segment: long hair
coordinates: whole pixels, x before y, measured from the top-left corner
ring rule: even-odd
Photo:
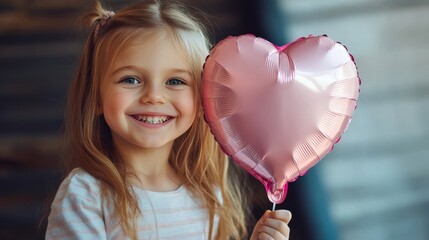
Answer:
[[[114,200],[115,213],[124,232],[132,239],[137,239],[135,218],[140,212],[136,198],[129,186],[123,161],[113,146],[111,132],[102,115],[97,111],[100,101],[100,83],[104,76],[105,70],[111,65],[121,49],[138,34],[149,29],[164,28],[168,29],[176,45],[184,49],[190,59],[193,78],[197,80],[194,89],[195,103],[197,110],[197,115],[191,127],[184,134],[174,141],[169,160],[184,185],[195,194],[203,199],[209,215],[209,238],[224,239],[243,239],[246,235],[246,204],[240,191],[238,174],[229,166],[229,161],[216,142],[203,118],[200,100],[201,70],[210,45],[205,29],[200,20],[193,13],[197,11],[176,2],[161,0],[150,0],[124,8],[119,11],[95,35],[93,30],[102,19],[105,11],[97,0],[93,9],[83,16],[82,23],[88,28],[89,32],[75,78],[69,90],[65,123],[65,159],[68,170],[80,167],[101,181],[103,197],[110,195]],[[217,232],[213,228],[215,216],[220,217]],[[217,197],[220,191],[222,198]]]

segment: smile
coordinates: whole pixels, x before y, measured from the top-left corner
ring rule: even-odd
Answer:
[[[132,116],[137,120],[145,123],[152,124],[161,124],[167,122],[167,121],[172,118],[168,116],[155,116],[137,115]]]

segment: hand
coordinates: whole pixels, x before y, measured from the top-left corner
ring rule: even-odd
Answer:
[[[267,210],[264,214],[259,220],[256,224],[251,237],[250,240],[289,240],[289,234],[290,230],[288,226],[289,221],[290,221],[292,216],[290,211],[284,210],[277,210],[272,212]]]

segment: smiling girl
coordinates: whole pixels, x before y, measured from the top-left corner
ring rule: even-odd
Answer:
[[[90,30],[76,76],[70,88],[65,122],[66,152],[65,157],[69,167],[69,173],[62,183],[51,206],[46,235],[46,239],[245,239],[247,235],[244,198],[239,189],[237,174],[232,171],[227,158],[222,152],[211,134],[203,118],[199,95],[201,73],[204,60],[208,54],[209,44],[201,24],[183,5],[169,1],[148,0],[128,7],[116,13],[105,11],[98,2],[92,11],[87,14],[84,19]],[[291,217],[290,212],[282,210],[267,213],[257,222],[250,239],[289,239],[288,223]]]

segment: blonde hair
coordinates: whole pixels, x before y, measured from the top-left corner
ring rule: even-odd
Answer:
[[[184,185],[191,191],[205,200],[209,218],[209,239],[216,235],[216,239],[242,239],[247,235],[246,226],[246,206],[238,184],[239,176],[229,165],[229,161],[216,142],[203,118],[199,95],[201,72],[205,57],[208,55],[209,43],[204,28],[199,19],[190,14],[190,8],[176,2],[161,0],[150,0],[121,9],[99,29],[96,38],[93,30],[102,18],[105,11],[97,0],[95,7],[82,18],[83,22],[90,30],[76,75],[69,91],[65,124],[66,145],[65,158],[69,169],[80,167],[101,181],[102,185],[103,199],[108,194],[114,197],[115,212],[124,231],[132,240],[137,238],[135,218],[140,212],[136,198],[128,185],[126,172],[119,154],[114,150],[109,129],[102,115],[97,114],[97,109],[100,99],[99,90],[101,80],[105,71],[109,67],[120,50],[136,35],[149,29],[163,28],[172,33],[173,41],[185,50],[190,58],[192,73],[197,83],[194,87],[195,102],[198,112],[195,121],[187,132],[174,141],[169,160]],[[213,231],[215,215],[219,217],[218,232]],[[222,199],[218,199],[216,191],[221,193]]]

